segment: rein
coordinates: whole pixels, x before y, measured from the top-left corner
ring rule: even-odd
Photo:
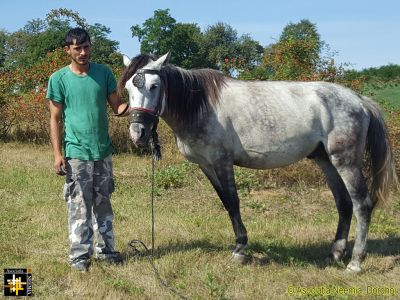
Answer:
[[[188,300],[189,298],[181,293],[175,288],[168,283],[165,279],[163,279],[160,273],[155,265],[154,257],[155,241],[155,222],[154,199],[154,188],[155,160],[157,160],[153,152],[151,163],[151,190],[150,194],[151,214],[151,237],[152,235],[151,244],[151,249],[149,250],[147,246],[142,241],[137,239],[131,240],[127,245],[132,248],[134,255],[139,255],[144,256],[143,251],[139,250],[137,245],[141,245],[145,250],[148,254],[150,251],[150,255],[145,256],[148,260],[158,280],[162,286],[181,299]]]
[[[170,285],[167,281],[163,279],[156,266],[154,260],[155,238],[155,224],[154,201],[154,184],[155,162],[155,158],[153,154],[151,162],[151,191],[150,195],[151,213],[151,220],[152,242],[152,246],[150,250],[148,248],[141,240],[136,239],[129,242],[128,244],[132,249],[134,255],[145,255],[138,248],[136,245],[140,245],[144,248],[147,253],[150,252],[150,256],[145,256],[148,260],[157,278],[162,286],[167,289],[175,295],[181,299],[188,300],[189,298],[185,295],[181,294],[177,289]]]
[[[158,126],[162,102],[165,101],[166,97],[165,81],[162,79],[162,83],[160,95],[156,108],[154,110],[138,107],[134,107],[130,109],[131,113],[131,123],[145,123],[149,124],[153,123],[153,126],[150,138],[150,147],[152,151],[151,168],[151,190],[150,194],[151,214],[151,234],[152,238],[151,245],[151,249],[150,251],[141,240],[131,240],[128,244],[132,249],[134,255],[143,255],[136,245],[141,245],[147,253],[150,252],[150,256],[146,256],[158,280],[163,287],[166,288],[175,295],[181,299],[189,299],[188,297],[182,294],[165,280],[161,276],[154,262],[155,236],[155,224],[154,201],[154,184],[155,162],[161,160],[161,147],[158,140],[157,126]],[[133,83],[138,88],[143,87],[145,83],[145,73],[157,74],[161,77],[159,71],[155,70],[139,69],[136,73]]]

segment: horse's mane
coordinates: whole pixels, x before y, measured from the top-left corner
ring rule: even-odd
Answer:
[[[171,65],[167,65],[161,68],[161,75],[167,83],[167,93],[168,97],[167,106],[168,114],[173,118],[188,124],[192,121],[196,121],[200,113],[208,111],[211,105],[215,105],[219,102],[220,92],[225,83],[225,78],[222,72],[210,69],[203,69],[187,70]]]
[[[160,74],[164,83],[167,87],[167,113],[174,119],[187,124],[197,120],[200,114],[209,110],[211,105],[216,105],[219,101],[220,92],[225,83],[225,78],[222,72],[210,69],[200,69],[188,70],[169,64],[161,68]],[[126,83],[135,73],[139,69],[146,65],[151,60],[156,60],[151,55],[138,55],[133,59],[129,67],[124,70],[118,85],[119,93],[122,93]]]

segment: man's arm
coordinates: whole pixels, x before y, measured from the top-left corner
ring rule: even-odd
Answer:
[[[109,104],[111,107],[115,115],[122,117],[124,116],[128,116],[129,114],[129,104],[127,103],[123,103],[119,97],[118,96],[116,92],[114,92],[110,94],[107,99]]]
[[[54,163],[54,169],[57,175],[65,175],[65,160],[62,154],[61,146],[62,142],[62,136],[61,132],[62,128],[62,115],[63,105],[57,102],[49,100],[50,116],[50,134],[51,142],[53,147]]]

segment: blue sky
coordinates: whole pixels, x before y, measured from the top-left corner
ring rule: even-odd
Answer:
[[[10,32],[16,31],[24,26],[27,21],[37,18],[44,19],[47,13],[54,8],[67,8],[77,12],[91,24],[100,23],[110,28],[112,32],[110,38],[120,43],[119,51],[131,57],[139,53],[139,43],[136,38],[132,38],[130,29],[132,25],[141,24],[147,19],[153,16],[154,10],[169,8],[171,16],[179,22],[188,23],[196,23],[203,30],[208,26],[220,22],[225,22],[237,30],[238,35],[248,34],[264,46],[274,42],[288,23],[307,19],[316,24],[322,40],[329,44],[331,49],[339,52],[335,60],[340,63],[351,63],[353,68],[358,69],[370,67],[377,67],[390,63],[400,64],[400,0],[392,0],[371,1],[365,0],[337,0],[333,1],[315,0],[249,0],[245,1],[227,0],[200,0],[196,1],[184,0],[85,0],[50,0],[46,1],[34,0],[18,0],[6,1],[2,0],[0,4],[0,28]]]

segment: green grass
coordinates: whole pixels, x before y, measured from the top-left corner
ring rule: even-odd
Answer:
[[[157,185],[155,206],[156,216],[155,263],[162,276],[179,291],[193,299],[358,299],[358,294],[350,294],[351,288],[366,292],[368,286],[393,288],[400,294],[400,217],[399,194],[392,195],[389,207],[375,211],[369,237],[369,254],[363,264],[364,272],[358,276],[344,274],[344,265],[335,265],[326,261],[336,229],[337,215],[332,197],[321,179],[311,178],[316,184],[309,184],[305,175],[299,171],[288,170],[259,172],[253,173],[248,170],[237,170],[237,180],[242,189],[241,196],[242,217],[249,234],[249,246],[247,252],[253,259],[246,265],[235,265],[230,259],[234,238],[229,218],[211,186],[195,165],[180,161],[174,164],[167,160],[156,164],[156,174],[164,183]],[[110,266],[94,262],[88,274],[75,273],[67,266],[68,246],[66,206],[62,196],[63,178],[53,175],[51,147],[0,143],[0,227],[0,268],[13,267],[31,267],[33,271],[33,291],[36,299],[177,299],[168,290],[160,286],[147,258],[134,256],[127,244],[131,239],[140,239],[150,246],[151,234],[149,196],[149,159],[126,154],[113,157],[116,187],[113,199],[117,248],[126,259],[122,266]],[[334,294],[322,296],[314,291],[322,287]],[[380,295],[368,294],[362,299],[378,299]],[[296,294],[288,295],[288,289],[293,287]],[[350,236],[351,242],[354,237],[354,221]],[[399,294],[386,299],[400,298]],[[290,173],[295,180],[289,182]]]
[[[387,108],[394,110],[400,110],[400,83],[390,83],[380,84],[374,83],[376,84],[370,83],[372,84],[367,84],[364,90],[364,94],[371,96],[375,100]]]

